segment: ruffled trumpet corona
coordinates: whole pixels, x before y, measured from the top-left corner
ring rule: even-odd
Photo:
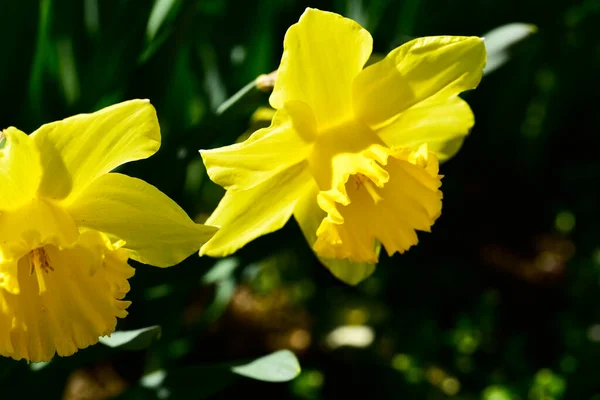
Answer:
[[[475,121],[468,104],[457,96],[463,91],[475,88],[481,79],[486,57],[483,39],[476,37],[437,36],[415,39],[391,51],[384,59],[365,68],[372,50],[372,37],[359,24],[336,14],[308,8],[298,22],[289,28],[285,37],[283,54],[269,103],[276,111],[270,127],[256,131],[245,142],[211,150],[200,150],[210,179],[228,190],[207,223],[221,227],[220,231],[201,248],[201,255],[226,256],[257,237],[281,228],[293,214],[309,244],[322,262],[339,278],[349,283],[357,283],[373,271],[382,245],[389,254],[405,251],[418,242],[416,231],[428,231],[440,214],[442,205],[441,180],[437,164],[455,155]]]
[[[114,332],[117,317],[124,318],[129,302],[122,299],[130,289],[128,281],[135,271],[127,262],[128,258],[160,267],[167,267],[178,263],[196,251],[216,232],[217,228],[194,223],[180,207],[156,188],[141,180],[110,171],[124,163],[149,157],[157,151],[161,141],[159,125],[154,108],[147,100],[133,100],[112,106],[91,114],[84,114],[44,125],[29,136],[12,126],[2,132],[4,144],[0,151],[0,355],[37,362],[50,360],[54,355],[67,356],[98,341],[100,337]]]

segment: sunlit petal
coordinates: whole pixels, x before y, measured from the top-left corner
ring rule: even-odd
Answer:
[[[463,91],[475,88],[481,79],[486,60],[485,47],[481,38],[472,37],[439,36],[415,39],[390,52],[385,59],[366,68],[355,80],[353,86],[353,101],[355,114],[372,128],[377,128],[389,122],[406,109],[435,95],[440,102],[445,98],[453,97]]]
[[[303,162],[289,168],[277,174],[247,190],[236,191],[232,190],[228,191],[206,223],[221,227],[215,236],[201,248],[200,254],[221,257],[231,254],[253,239],[279,229],[284,226],[292,214],[296,203],[312,182],[307,165]]]
[[[307,103],[314,111],[319,126],[329,126],[349,118],[352,114],[352,82],[362,69],[372,50],[372,39],[369,33],[354,21],[333,13],[307,8],[298,23],[291,26],[287,32],[284,41],[284,51],[275,84],[274,90],[270,98],[270,104],[276,109],[282,108],[288,101],[297,100]]]
[[[277,111],[270,127],[261,129],[254,133],[244,142],[211,150],[201,150],[201,154],[209,176],[214,182],[230,190],[247,190],[278,174],[283,170],[300,162],[307,157],[312,148],[310,144],[315,135],[315,123],[313,114],[306,104],[299,102],[290,102],[282,109]]]
[[[383,141],[392,148],[403,147],[416,149],[426,142],[429,150],[434,153],[440,161],[445,161],[455,155],[460,148],[466,136],[474,124],[474,116],[468,104],[459,97],[443,98],[439,101],[437,96],[433,96],[429,99],[421,102],[401,113],[393,123],[385,126],[377,132]]]
[[[160,146],[160,130],[154,107],[146,100],[133,100],[111,106],[91,114],[81,114],[59,121],[43,125],[31,135],[40,149],[44,174],[39,194],[55,199],[66,199],[73,201],[81,191],[96,178],[127,162],[146,158],[154,154]]]
[[[40,153],[32,139],[24,133],[13,127],[10,127],[2,132],[6,140],[4,147],[0,151],[0,216],[4,211],[17,208],[34,198],[40,183],[42,175],[42,170],[40,162]]]
[[[125,240],[124,248],[130,251],[130,257],[143,263],[161,267],[166,267],[179,263],[193,253],[215,233],[216,228],[194,223],[177,204],[153,186],[141,180],[115,173],[111,173],[101,176],[89,185],[68,210],[78,226],[103,232],[115,240]]]

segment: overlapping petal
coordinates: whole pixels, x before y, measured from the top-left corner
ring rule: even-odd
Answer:
[[[81,114],[59,121],[43,125],[31,135],[40,150],[44,174],[39,191],[41,196],[46,196],[55,199],[64,199],[71,203],[81,191],[98,177],[125,163],[146,158],[154,154],[160,146],[160,129],[154,107],[146,100],[131,100],[108,107],[91,114]]]
[[[486,59],[485,47],[481,38],[473,37],[440,36],[415,39],[390,52],[385,59],[366,68],[358,75],[353,84],[353,105],[356,116],[373,128],[377,128],[392,121],[396,116],[410,107],[435,95],[440,102],[445,98],[452,97],[463,91],[475,88],[481,79]]]
[[[54,246],[47,246],[46,250],[51,260],[54,270],[47,274],[41,274],[46,291],[40,291],[40,276],[30,273],[28,257],[21,258],[18,268],[18,278],[21,292],[14,295],[0,289],[0,355],[37,362],[50,360],[55,353],[64,356],[71,355],[78,350],[98,342],[99,337],[114,331],[117,317],[125,317],[129,302],[121,300],[129,290],[127,279],[133,275],[134,271],[127,263],[127,253],[106,242],[101,246],[89,246],[90,242],[101,244],[104,240],[98,233],[88,232],[81,236],[82,242],[69,249],[60,250]]]
[[[457,96],[449,98],[442,96],[433,96],[428,99],[413,106],[399,114],[396,120],[390,124],[385,126],[377,132],[380,138],[389,146],[393,148],[403,147],[416,149],[426,142],[429,151],[435,154],[441,163],[454,156],[461,146],[466,136],[474,124],[474,116],[468,104]]]
[[[42,178],[42,170],[40,162],[40,153],[32,139],[24,133],[14,127],[10,127],[2,132],[6,140],[4,147],[0,151],[0,215],[8,210],[16,209],[34,198]]]
[[[194,223],[177,204],[153,186],[141,180],[115,173],[110,173],[97,178],[78,196],[77,201],[68,207],[68,211],[78,226],[106,233],[115,240],[125,240],[124,248],[128,250],[130,257],[140,262],[160,267],[172,266],[180,262],[196,251],[204,243],[213,236],[217,228]]]
[[[372,39],[369,33],[355,22],[333,13],[307,8],[298,23],[289,28],[284,39],[284,50],[273,93],[270,98],[270,104],[277,109],[282,108],[288,101],[295,100],[303,101],[314,110],[319,127],[332,126],[352,116],[352,82],[362,69],[372,50]]]
[[[199,254],[222,257],[231,254],[255,238],[277,230],[284,226],[291,216],[296,203],[300,197],[308,188],[312,181],[306,162],[302,162],[290,167],[246,190],[229,190],[219,204],[217,208],[205,223],[222,228],[201,249]]]
[[[270,126],[255,132],[244,142],[211,150],[200,150],[208,174],[211,180],[229,190],[245,190],[250,189],[288,168],[304,160],[308,155],[312,148],[311,144],[316,134],[316,123],[311,110],[306,104],[297,101],[287,102],[286,107],[277,111]]]

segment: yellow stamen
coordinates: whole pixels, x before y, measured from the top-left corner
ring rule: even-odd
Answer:
[[[369,178],[362,174],[358,173],[358,174],[353,175],[356,185],[356,189],[358,190],[360,186],[366,187],[365,188],[373,200],[375,204],[376,204],[383,199],[378,193],[373,183]]]
[[[42,246],[33,250],[29,252],[30,268],[30,277],[35,271],[38,282],[39,294],[45,293],[47,289],[46,286],[44,274],[41,272],[49,273],[49,271],[54,271],[54,268],[51,266],[48,254]]]

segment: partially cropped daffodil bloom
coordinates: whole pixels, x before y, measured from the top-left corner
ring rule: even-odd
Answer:
[[[129,290],[128,280],[135,272],[127,263],[128,258],[160,267],[167,267],[178,263],[194,252],[214,234],[217,228],[195,224],[179,206],[153,186],[141,180],[110,171],[124,163],[149,157],[160,147],[160,132],[155,110],[148,101],[134,100],[109,107],[92,114],[84,114],[44,125],[29,136],[12,126],[2,132],[5,142],[0,151],[0,355],[37,362],[50,360],[55,353],[66,356],[97,342],[99,338],[114,331],[117,317],[125,317],[129,302],[122,300]]]
[[[416,231],[428,231],[441,212],[442,196],[438,162],[446,160],[457,152],[475,120],[470,108],[457,94],[475,88],[481,79],[486,56],[483,40],[476,37],[427,37],[413,40],[393,50],[383,60],[364,68],[372,49],[372,37],[355,22],[332,13],[308,9],[288,31],[284,43],[284,51],[269,104],[276,110],[271,126],[257,131],[243,143],[201,152],[208,174],[213,181],[227,189],[226,195],[206,223],[222,228],[201,250],[201,255],[226,256],[257,237],[281,228],[291,216],[295,217],[310,245],[320,259],[337,276],[348,283],[357,283],[373,271],[382,244],[388,254],[403,252],[418,242]]]

